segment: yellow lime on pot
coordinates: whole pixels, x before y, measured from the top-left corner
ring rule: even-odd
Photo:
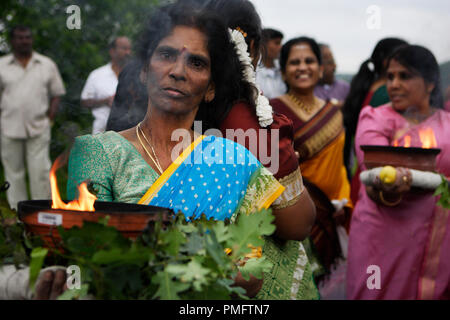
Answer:
[[[380,174],[379,176],[381,181],[385,184],[392,184],[395,182],[396,178],[396,170],[394,167],[390,166],[384,166],[380,172]]]

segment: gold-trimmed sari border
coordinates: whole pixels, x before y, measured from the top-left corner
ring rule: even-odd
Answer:
[[[305,189],[301,173],[300,167],[299,167],[290,174],[284,177],[279,180],[280,184],[284,186],[286,189],[280,197],[276,199],[272,205],[273,209],[282,209],[294,205],[299,199],[301,195]]]
[[[172,175],[186,159],[193,151],[197,146],[206,136],[202,135],[198,138],[193,142],[192,142],[190,146],[183,151],[181,155],[177,157],[177,158],[163,173],[151,186],[144,195],[138,202],[138,204],[149,204],[162,187],[169,179]]]

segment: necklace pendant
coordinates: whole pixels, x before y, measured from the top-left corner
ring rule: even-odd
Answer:
[[[314,108],[314,106],[309,106],[305,104],[299,99],[292,94],[290,93],[287,95],[290,97],[291,101],[293,101],[296,106],[298,107],[308,115],[310,115],[312,112]]]

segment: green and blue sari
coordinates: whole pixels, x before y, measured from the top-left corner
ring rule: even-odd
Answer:
[[[233,214],[242,211],[248,213],[269,207],[275,199],[279,197],[284,188],[259,162],[249,151],[239,144],[229,140],[212,136],[199,136],[190,147],[185,150],[153,184],[138,203],[171,208],[176,212],[181,211],[188,218],[197,218],[203,213],[209,218],[220,220],[231,218]]]
[[[160,175],[146,162],[134,146],[120,134],[111,131],[102,134],[81,136],[76,139],[70,155],[68,169],[69,173],[67,189],[67,199],[76,198],[76,186],[89,179],[97,191],[98,200],[146,204],[170,208],[176,212],[180,211],[189,219],[194,219],[203,213],[209,218],[221,220],[240,214],[249,214],[270,206],[283,192],[284,188],[262,164],[243,146],[229,140],[212,136],[200,136]],[[283,244],[278,244],[271,238],[267,238],[262,252],[274,265],[272,271],[264,274],[263,287],[257,297],[259,299],[317,299],[318,295],[312,279],[310,267],[302,245],[297,241],[289,241]]]
[[[111,131],[102,134],[81,136],[76,139],[69,158],[69,175],[67,189],[68,200],[75,198],[77,191],[76,186],[88,179],[97,191],[98,200],[146,204],[170,208],[176,212],[181,211],[188,218],[196,218],[203,213],[209,218],[220,220],[230,218],[236,213],[241,212],[250,213],[270,206],[275,199],[283,192],[284,188],[273,176],[249,151],[242,146],[229,140],[212,136],[200,136],[160,175],[145,161],[135,147],[120,134]]]

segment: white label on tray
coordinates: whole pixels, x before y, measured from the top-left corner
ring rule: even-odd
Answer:
[[[38,223],[39,223],[47,225],[62,225],[62,215],[60,214],[47,213],[43,212],[39,212],[38,217]]]

